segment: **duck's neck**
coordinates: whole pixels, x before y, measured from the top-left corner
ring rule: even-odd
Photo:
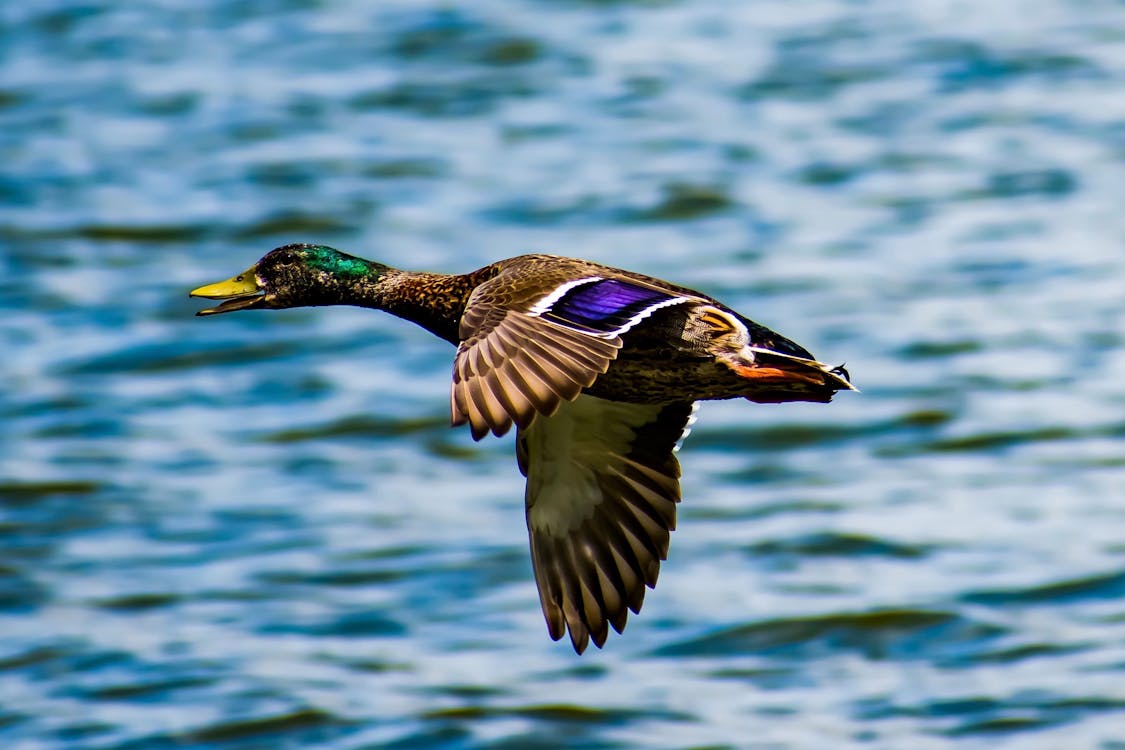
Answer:
[[[363,274],[336,276],[334,285],[339,293],[339,299],[329,304],[344,304],[383,310],[419,325],[443,339],[455,344],[459,341],[458,331],[459,323],[471,293],[481,283],[494,275],[493,268],[489,266],[467,274],[459,275],[404,271],[371,261],[364,261],[369,265]]]

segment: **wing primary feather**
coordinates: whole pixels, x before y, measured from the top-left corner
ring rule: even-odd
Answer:
[[[635,570],[644,584],[650,587],[654,586],[659,566],[659,547],[649,540],[642,526],[629,510],[618,505],[607,511],[607,516],[617,528],[621,536],[622,547],[614,547],[620,555],[626,549],[631,562],[635,563]],[[654,560],[656,564],[656,571],[652,569]]]
[[[630,516],[632,523],[626,528],[642,541],[647,550],[659,559],[665,559],[670,541],[670,531],[665,521],[647,508],[647,504],[642,497],[638,498],[636,487],[623,478],[614,483],[620,488],[621,508],[621,517]]]
[[[661,534],[668,530],[674,530],[676,518],[675,504],[672,502],[670,510],[664,507],[665,503],[671,503],[662,494],[626,475],[618,470],[617,475],[622,483],[630,489],[622,493],[621,497],[630,507],[634,514],[643,522],[659,527]]]
[[[468,420],[467,411],[463,404],[463,399],[462,384],[455,381],[451,388],[450,393],[451,426],[455,427],[465,424]]]
[[[514,382],[522,383],[521,392],[532,402],[537,413],[549,416],[557,407],[559,396],[552,388],[549,383],[526,369],[521,369],[513,365],[509,367],[508,377]]]
[[[532,545],[533,568],[542,608],[550,637],[557,642],[566,632],[566,621],[562,608],[561,574],[553,557],[549,554],[544,554],[543,545],[548,542],[543,539],[534,539]]]
[[[591,534],[588,538],[588,549],[592,564],[598,572],[601,582],[606,611],[611,614],[624,608],[623,599],[626,587],[613,555],[606,540],[599,536],[595,537]]]
[[[487,377],[495,370],[496,364],[495,365],[492,349],[492,340],[489,338],[484,338],[474,350],[476,374],[481,377]]]
[[[484,381],[478,377],[468,381],[472,404],[476,407],[475,414],[470,414],[470,421],[472,429],[473,438],[478,441],[490,430],[499,437],[505,434],[511,426],[512,422],[490,390],[486,390]]]
[[[473,378],[467,381],[469,400],[469,419],[472,437],[475,441],[479,441],[489,432],[491,420],[489,416],[487,403],[481,391],[482,385],[478,378]]]
[[[622,592],[628,608],[635,612],[639,611],[645,592],[644,573],[645,566],[640,561],[632,545],[623,531],[611,522],[605,524],[602,530],[606,538],[607,547],[615,562],[615,568],[622,581]]]
[[[581,654],[589,643],[589,632],[582,613],[578,608],[584,600],[580,579],[573,567],[564,547],[566,540],[552,540],[552,554],[559,568],[561,588],[563,593],[562,608],[573,645],[577,653]]]
[[[570,556],[571,568],[582,593],[580,615],[582,621],[595,645],[600,648],[604,645],[608,632],[608,624],[604,617],[606,607],[596,569],[585,554],[584,544],[566,544]]]
[[[524,359],[520,363],[524,370],[533,375],[551,390],[557,398],[563,401],[571,401],[578,396],[584,386],[568,377],[562,371],[549,372],[542,363],[534,359]],[[552,409],[552,413],[557,409],[557,405]]]
[[[650,583],[647,569],[652,564],[647,562],[653,558],[660,560],[661,550],[659,545],[651,539],[644,525],[636,516],[626,504],[611,504],[614,519],[630,541],[646,575],[646,581],[651,587],[655,582],[655,576]]]
[[[489,387],[495,397],[499,402],[507,415],[521,428],[527,428],[535,414],[535,407],[522,390],[513,381],[510,375],[513,370],[509,363],[504,363],[502,367],[494,372],[494,376],[488,380]]]
[[[567,359],[572,360],[577,370],[593,370],[599,373],[604,372],[620,347],[620,340],[608,341],[596,339],[553,325],[540,331],[524,333],[525,339],[519,348],[534,354],[538,357],[557,361],[561,354]],[[533,337],[531,333],[538,333],[542,335]],[[553,345],[547,347],[545,341]]]
[[[592,384],[597,377],[608,369],[608,362],[598,363],[596,367],[588,366],[581,366],[572,362],[568,362],[556,352],[535,341],[527,341],[519,359],[522,364],[536,364],[542,367],[550,366],[570,380],[584,388]]]
[[[535,411],[541,414],[548,415],[552,413],[556,407],[557,401],[561,396],[553,389],[548,378],[540,377],[534,369],[525,366],[521,367],[517,361],[517,357],[513,356],[505,364],[503,371],[505,378],[532,404]],[[513,342],[505,338],[512,349],[518,351],[518,346]],[[497,331],[497,335],[509,336],[508,331]],[[525,423],[520,427],[527,427]]]

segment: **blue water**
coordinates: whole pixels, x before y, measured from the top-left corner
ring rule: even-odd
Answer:
[[[0,5],[0,736],[4,749],[110,748],[745,748],[764,749],[1125,748],[1125,10],[1114,2],[806,2],[277,0],[273,2],[42,0]],[[849,370],[862,391],[826,404],[707,403],[682,453],[685,501],[660,583],[623,635],[581,657],[547,637],[531,576],[512,438],[479,442],[447,425],[451,348],[420,329],[373,311],[333,308],[195,318],[186,290],[242,271],[273,245],[314,240],[405,268],[462,271],[529,250],[584,256],[698,287]]]

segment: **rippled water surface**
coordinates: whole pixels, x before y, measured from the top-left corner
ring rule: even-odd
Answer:
[[[1125,749],[1125,10],[1111,2],[633,2],[276,0],[272,2],[41,0],[0,6],[0,655],[0,745],[6,748],[911,748]],[[708,403],[682,453],[685,502],[660,583],[624,634],[581,657],[547,638],[533,585],[511,438],[476,443],[447,423],[450,347],[410,325],[373,311],[331,307],[197,319],[185,290],[239,272],[275,244],[315,240],[399,266],[461,272],[527,250],[579,255],[698,287],[848,369],[864,392],[824,404]]]

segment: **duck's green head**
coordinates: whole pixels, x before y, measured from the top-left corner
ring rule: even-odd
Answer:
[[[291,244],[274,249],[245,271],[229,279],[192,290],[190,296],[224,301],[217,306],[199,311],[196,315],[210,315],[249,309],[281,309],[295,307],[337,304],[341,302],[341,290],[367,280],[373,283],[387,270],[385,266],[346,254],[325,245]]]

